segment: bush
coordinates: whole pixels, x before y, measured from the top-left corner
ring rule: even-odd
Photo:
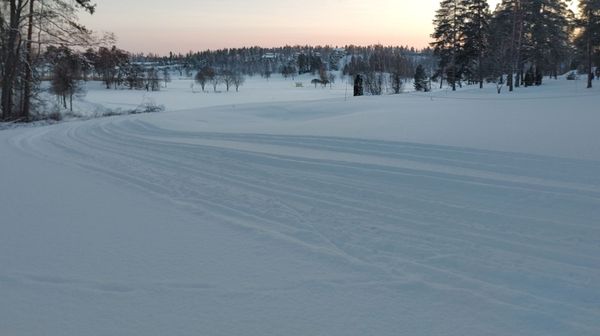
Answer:
[[[144,100],[135,110],[131,111],[131,114],[148,113],[159,112],[163,112],[166,108],[162,105],[158,105],[152,100]]]

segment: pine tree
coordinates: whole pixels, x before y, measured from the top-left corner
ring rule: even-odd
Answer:
[[[460,18],[463,25],[460,34],[460,39],[463,45],[460,58],[463,67],[469,76],[472,82],[475,77],[481,88],[483,87],[484,72],[483,63],[484,56],[487,49],[489,32],[490,17],[489,6],[486,0],[461,0],[461,8],[464,9]]]
[[[539,85],[544,74],[557,74],[558,69],[568,55],[570,49],[569,40],[572,27],[568,8],[564,0],[503,0],[494,13],[492,18],[490,31],[494,33],[489,35],[490,56],[491,60],[487,60],[487,67],[494,67],[494,62],[502,64],[508,74],[507,83],[511,92],[514,87],[519,87],[525,76],[525,67],[533,67],[533,74],[534,82]],[[498,59],[498,55],[502,55],[502,60]]]
[[[405,76],[406,70],[409,66],[409,62],[406,58],[399,54],[396,54],[391,59],[391,66],[390,77],[391,85],[392,89],[395,94],[399,94],[402,90],[404,84],[403,79]],[[410,74],[407,75],[410,76]]]
[[[571,30],[571,25],[568,18],[568,8],[564,0],[530,0],[523,1],[524,25],[525,38],[522,51],[523,59],[519,65],[518,71],[522,74],[525,60],[531,63],[534,68],[535,78],[539,78],[546,73],[556,73],[561,60],[565,58],[566,53],[569,49],[569,38]]]
[[[364,94],[363,83],[363,79],[361,75],[357,74],[355,77],[354,82],[354,96],[361,96]]]
[[[434,32],[431,36],[434,40],[431,44],[434,50],[434,54],[440,58],[439,66],[442,77],[445,72],[448,76],[447,80],[454,90],[456,90],[456,83],[460,78],[460,74],[457,68],[457,58],[461,48],[459,37],[462,27],[461,16],[463,12],[462,0],[441,0],[440,7],[437,11],[433,22],[435,27]]]
[[[414,87],[416,91],[428,91],[427,78],[427,76],[424,69],[422,65],[418,65],[415,72],[414,77]]]
[[[586,70],[588,73],[588,79],[587,88],[592,88],[593,72],[593,56],[600,54],[600,0],[579,0],[579,14],[580,18],[577,25],[582,29],[577,39],[577,41],[579,46],[583,47],[586,63]]]
[[[496,82],[498,94],[504,85],[504,75],[510,72],[512,59],[513,39],[513,12],[503,2],[502,5],[496,9],[490,21],[489,31],[491,32],[488,37],[488,46],[484,60],[484,70],[488,77]]]

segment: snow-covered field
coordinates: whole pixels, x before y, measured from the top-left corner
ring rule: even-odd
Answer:
[[[543,87],[522,89],[512,94],[495,95],[495,87],[377,97],[346,98],[345,83],[337,83],[333,88],[295,87],[295,81],[252,79],[237,93],[192,93],[188,81],[176,81],[160,93],[104,90],[92,83],[85,98],[76,105],[121,108],[149,99],[166,107],[167,112],[69,122],[43,127],[0,131],[0,335],[564,335],[600,335],[600,89],[585,90],[583,81],[549,81]]]

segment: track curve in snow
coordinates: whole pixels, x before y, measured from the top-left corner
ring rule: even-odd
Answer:
[[[134,188],[162,199],[204,221],[219,221],[251,236],[266,235],[316,258],[325,258],[357,269],[367,275],[370,286],[392,289],[399,283],[409,282],[424,287],[416,292],[436,291],[474,298],[502,313],[509,325],[513,321],[527,332],[590,335],[600,333],[600,179],[598,162],[432,145],[348,138],[178,131],[161,127],[143,117],[131,116],[65,124],[28,130],[11,139],[11,144],[24,153],[82,169],[127,188]],[[440,302],[448,302],[441,293]]]

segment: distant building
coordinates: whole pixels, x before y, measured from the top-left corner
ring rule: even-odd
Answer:
[[[274,53],[265,53],[262,57],[262,59],[267,60],[276,60],[279,56],[278,54]]]

